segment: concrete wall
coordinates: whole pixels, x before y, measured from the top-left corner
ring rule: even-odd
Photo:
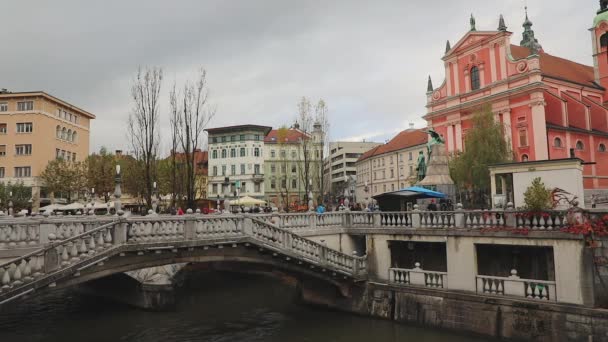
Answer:
[[[584,195],[582,170],[576,169],[565,169],[561,170],[541,171],[522,172],[513,174],[513,183],[514,203],[515,207],[524,207],[524,193],[531,184],[534,178],[540,177],[545,186],[551,189],[554,188],[560,188],[578,197],[579,199],[579,206],[584,209]]]
[[[526,246],[549,246],[553,248],[554,256],[556,291],[557,301],[566,303],[581,304],[592,302],[592,290],[588,274],[591,266],[585,252],[583,240],[547,239],[534,239],[511,237],[437,236],[376,234],[367,236],[368,262],[370,278],[385,282],[389,280],[388,275],[388,270],[391,266],[391,255],[387,242],[391,240],[402,241],[441,242],[446,244],[448,282],[447,288],[451,290],[458,290],[476,292],[477,259],[475,244],[483,244],[517,245]],[[509,264],[504,267],[511,267]]]

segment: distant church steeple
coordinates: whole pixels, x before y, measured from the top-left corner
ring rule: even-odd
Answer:
[[[538,41],[535,37],[534,32],[531,28],[534,24],[529,20],[527,10],[527,5],[525,8],[526,17],[525,15],[525,20],[523,24],[524,30],[522,34],[523,38],[519,45],[529,48],[532,54],[536,54],[542,51],[542,47]]]
[[[430,76],[429,74],[427,88],[427,93],[431,93],[433,92],[433,88],[432,81]]]
[[[597,12],[597,14],[599,14],[608,11],[608,0],[600,0],[600,8]]]
[[[445,54],[447,54],[451,49],[450,41],[448,39],[446,43]]]
[[[507,26],[506,26],[504,18],[502,14],[501,14],[499,18],[499,22],[498,31],[507,31]]]

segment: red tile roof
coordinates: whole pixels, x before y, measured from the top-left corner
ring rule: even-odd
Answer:
[[[602,88],[594,82],[595,77],[593,67],[577,63],[569,60],[554,56],[544,52],[539,52],[540,60],[541,73],[545,76],[572,82],[583,85],[595,88]],[[527,58],[530,54],[530,50],[528,48],[515,45],[511,45],[511,54],[515,60]]]
[[[208,171],[208,151],[201,151],[200,149],[196,149],[194,152],[194,162],[196,170],[196,173],[206,175]],[[185,153],[176,153],[175,156],[176,156],[176,160],[180,160],[180,161],[186,158]]]
[[[296,129],[291,128],[286,130],[287,132],[285,137],[283,143],[298,143],[302,139],[307,139],[310,137],[305,133]],[[278,136],[279,130],[273,129],[268,133],[264,139],[264,143],[278,143]]]
[[[428,140],[428,135],[424,130],[420,129],[414,130],[409,129],[400,132],[397,135],[384,145],[380,145],[364,153],[358,160],[359,161],[367,159],[371,157],[407,148],[420,145],[426,144]]]

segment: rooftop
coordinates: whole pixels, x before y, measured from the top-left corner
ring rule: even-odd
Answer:
[[[67,108],[85,116],[92,119],[97,117],[93,114],[69,103],[65,101],[51,95],[43,91],[16,92],[10,92],[3,89],[0,92],[0,99],[6,99],[24,97],[42,97],[46,99],[59,104]]]
[[[269,132],[264,139],[264,142],[272,144],[275,143],[296,143],[300,142],[300,139],[309,139],[309,137],[306,133],[294,128],[285,129],[285,135],[281,137],[280,136],[280,129],[274,129]],[[278,140],[281,138],[283,141]]]
[[[426,144],[428,140],[428,135],[423,129],[409,129],[400,132],[387,143],[373,148],[362,155],[357,161],[361,161],[369,158],[387,153],[412,147]]]
[[[272,127],[266,126],[257,125],[249,124],[239,125],[219,127],[206,129],[204,130],[211,134],[216,134],[231,133],[247,131],[258,131],[263,132],[266,136],[272,129]]]

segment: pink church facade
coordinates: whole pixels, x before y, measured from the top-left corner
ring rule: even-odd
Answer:
[[[588,66],[551,55],[543,50],[531,29],[532,24],[526,16],[522,41],[517,46],[511,43],[512,33],[508,31],[501,16],[497,31],[477,31],[472,17],[470,30],[453,48],[448,44],[444,57],[445,81],[434,90],[430,80],[427,91],[427,113],[424,117],[430,126],[444,136],[448,153],[462,151],[467,132],[472,126],[471,119],[474,112],[485,106],[490,108],[499,122],[505,126],[505,138],[510,144],[517,161],[569,158],[572,154],[586,162],[583,181],[585,189],[608,189],[608,84],[608,0],[603,0],[592,30],[594,66]]]

